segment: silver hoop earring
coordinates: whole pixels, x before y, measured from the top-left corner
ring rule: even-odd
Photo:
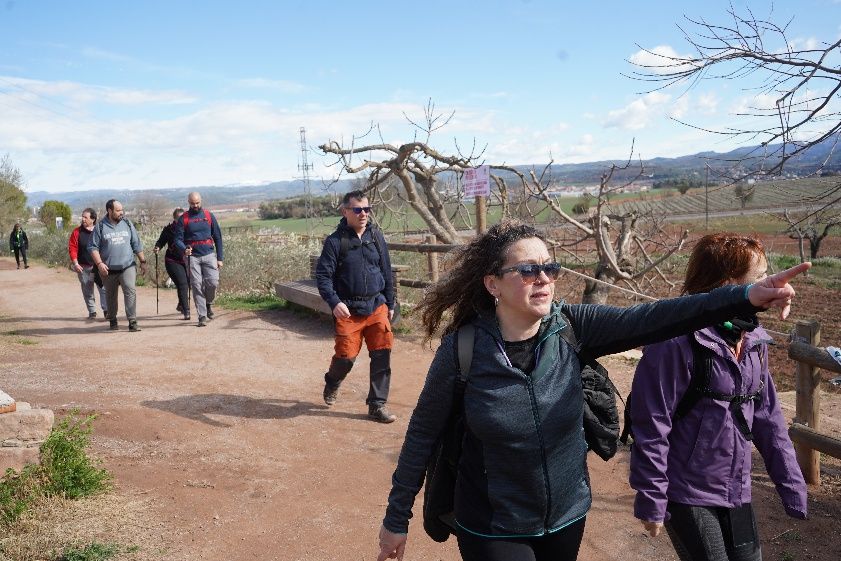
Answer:
[[[499,302],[499,298],[495,296],[494,299],[494,305],[497,306],[498,306]]]

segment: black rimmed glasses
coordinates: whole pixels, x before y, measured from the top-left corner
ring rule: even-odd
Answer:
[[[498,276],[502,276],[506,273],[511,272],[517,272],[521,277],[523,282],[531,284],[535,282],[541,272],[545,273],[550,280],[554,281],[558,279],[562,265],[556,262],[550,262],[543,264],[522,264],[500,269]]]
[[[360,214],[364,211],[366,214],[370,214],[372,210],[372,206],[368,206],[364,207],[351,207],[351,209],[354,213],[355,214],[359,215]]]

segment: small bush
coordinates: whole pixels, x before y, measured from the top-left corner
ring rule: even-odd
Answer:
[[[0,480],[0,527],[9,527],[41,497],[59,496],[74,499],[95,494],[107,490],[111,475],[104,469],[97,467],[98,462],[88,457],[85,451],[89,444],[89,439],[92,429],[91,424],[95,417],[79,418],[75,410],[60,421],[53,429],[45,442],[41,445],[41,465],[27,465],[20,473],[9,469]]]
[[[99,462],[91,459],[86,453],[92,430],[93,415],[83,419],[77,417],[75,411],[59,422],[41,447],[42,468],[46,482],[45,490],[47,495],[59,495],[73,499],[98,493],[107,489],[110,475],[106,470],[98,467]]]
[[[9,468],[0,481],[0,527],[12,525],[42,494],[42,484],[39,466],[33,465],[28,465],[19,473]]]

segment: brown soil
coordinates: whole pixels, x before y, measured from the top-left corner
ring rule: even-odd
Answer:
[[[123,317],[119,333],[109,332],[105,321],[88,322],[75,274],[35,265],[28,270],[15,270],[13,261],[5,257],[0,260],[0,387],[19,400],[63,412],[74,408],[97,413],[92,449],[114,475],[117,493],[144,510],[138,523],[118,540],[141,548],[126,559],[189,560],[292,560],[375,559],[378,532],[396,456],[433,352],[406,337],[396,341],[391,406],[400,418],[394,425],[379,425],[366,420],[367,360],[363,355],[343,387],[337,404],[329,409],[321,402],[322,375],[332,353],[331,324],[324,319],[289,312],[253,313],[222,310],[207,329],[179,319],[174,291],[160,290],[160,315],[155,314],[155,289],[138,288],[141,333],[128,333]],[[757,456],[754,489],[766,559],[838,561],[841,470],[838,463],[825,463],[824,486],[810,490],[810,521],[787,519]],[[633,494],[627,483],[628,452],[624,451],[607,464],[593,456],[590,462],[594,496],[580,559],[675,560],[668,538],[649,539],[631,513]],[[412,524],[406,559],[458,560],[455,543],[437,544],[427,538],[417,521]],[[607,365],[622,391],[626,393],[634,363],[611,357]],[[826,424],[839,428],[841,413],[827,409]]]

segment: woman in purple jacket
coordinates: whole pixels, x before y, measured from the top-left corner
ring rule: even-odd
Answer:
[[[768,366],[768,336],[753,316],[743,317],[646,347],[634,378],[630,408],[634,441],[631,453],[630,485],[637,491],[633,510],[651,536],[657,536],[664,525],[681,561],[761,560],[761,552],[751,500],[751,440],[761,455],[789,516],[805,520],[807,509],[806,486],[796,459]],[[710,234],[700,239],[690,256],[683,291],[687,294],[704,293],[722,285],[754,283],[766,277],[767,261],[760,241],[736,234]],[[682,400],[688,392],[699,397],[692,405]],[[706,367],[695,364],[695,356],[708,362]],[[700,378],[693,379],[693,370]]]

